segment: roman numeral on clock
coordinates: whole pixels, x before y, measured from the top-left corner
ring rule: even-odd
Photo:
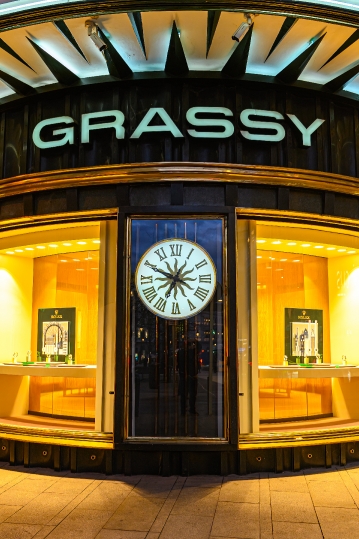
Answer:
[[[194,266],[198,269],[199,269],[204,266],[208,264],[208,263],[204,258],[203,260]]]
[[[157,293],[154,287],[153,286],[145,289],[143,289],[143,293],[149,303],[151,303],[153,299],[157,296]]]
[[[160,297],[154,305],[154,309],[155,308],[159,311],[163,312],[165,311],[166,303],[168,303],[164,299]]]
[[[188,298],[187,300],[188,304],[190,309],[190,311],[192,311],[196,309],[196,307]]]
[[[141,285],[148,284],[152,284],[153,282],[153,278],[152,274],[151,276],[145,276],[141,275]]]
[[[158,255],[160,259],[160,261],[161,261],[167,258],[167,256],[165,252],[163,247],[160,248],[155,251],[154,251],[156,255]]]
[[[190,252],[186,258],[187,258],[188,261],[190,257],[194,250],[194,248],[192,248]]]
[[[205,300],[209,293],[209,290],[207,290],[201,287],[197,287],[197,289],[194,293],[194,296],[198,297],[202,302]]]
[[[199,278],[199,282],[210,283],[212,282],[212,278],[211,274],[208,274],[204,275],[200,275]]]
[[[172,310],[171,314],[181,314],[179,307],[179,304],[174,302],[172,304]]]
[[[182,246],[183,245],[177,244],[170,244],[171,254],[171,256],[181,256]]]

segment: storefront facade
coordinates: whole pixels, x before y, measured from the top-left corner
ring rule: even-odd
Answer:
[[[254,1],[249,13],[228,3],[192,7],[171,3],[167,11],[158,6],[107,4],[93,10],[92,3],[78,2],[4,12],[1,16],[0,69],[0,334],[3,345],[0,357],[0,458],[13,464],[116,473],[182,474],[298,470],[304,467],[342,464],[359,459],[358,336],[359,200],[358,196],[359,124],[356,12],[312,3],[272,10]],[[230,38],[244,22],[248,27],[237,43]]]

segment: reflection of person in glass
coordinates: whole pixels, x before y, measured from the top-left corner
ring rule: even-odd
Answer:
[[[183,342],[180,343],[180,347],[178,351],[177,358],[179,377],[179,391],[181,406],[181,415],[185,415],[186,411],[187,394],[189,399],[189,414],[196,414],[196,402],[198,381],[197,377],[198,373],[198,352],[201,348],[201,344],[195,340],[192,340],[187,342],[189,343],[186,350]]]

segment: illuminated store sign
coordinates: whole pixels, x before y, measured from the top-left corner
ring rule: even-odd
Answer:
[[[235,130],[234,123],[230,120],[234,115],[230,109],[223,107],[192,107],[187,111],[186,118],[191,127],[187,132],[190,137],[198,138],[222,139],[231,137]],[[286,116],[276,111],[252,109],[246,109],[241,112],[239,119],[244,129],[240,130],[241,135],[248,140],[268,142],[279,142],[285,138],[286,133],[282,123]],[[45,149],[63,146],[67,144],[75,144],[75,120],[69,116],[61,116],[41,121],[37,124],[33,132],[33,143],[41,149]],[[81,114],[80,143],[90,143],[90,132],[110,128],[115,130],[116,139],[125,139],[125,130],[124,126],[125,116],[119,109],[99,112]],[[179,129],[163,107],[149,109],[130,137],[130,139],[139,139],[144,133],[169,133],[176,138],[183,138],[184,134]],[[322,124],[325,120],[316,118],[310,125],[305,126],[295,114],[286,114],[290,121],[300,133],[303,146],[307,147],[311,146],[311,136]],[[153,125],[153,119],[161,120],[159,125]],[[45,140],[43,134],[47,131]],[[255,130],[253,133],[247,129]]]

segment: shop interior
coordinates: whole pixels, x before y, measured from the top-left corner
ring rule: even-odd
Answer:
[[[284,224],[262,223],[257,226],[256,278],[257,282],[259,422],[259,432],[277,432],[303,430],[316,430],[355,426],[359,425],[359,402],[357,398],[359,387],[359,237],[354,233]]]
[[[0,423],[10,425],[82,430],[95,430],[97,369],[99,355],[98,346],[98,330],[99,294],[103,285],[99,277],[101,257],[101,222],[37,227],[2,233],[0,237],[0,331],[2,344],[0,352],[0,382],[2,398],[0,402]]]

